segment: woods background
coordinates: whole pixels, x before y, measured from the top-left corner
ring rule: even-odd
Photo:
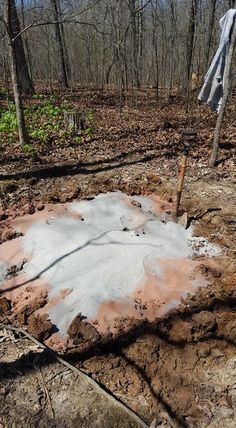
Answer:
[[[85,0],[34,0],[6,1],[0,0],[0,60],[1,74],[6,84],[10,86],[10,77],[8,53],[8,42],[4,22],[4,7],[8,3],[12,9],[12,28],[14,37],[18,36],[15,42],[17,57],[17,63],[22,88],[25,93],[34,92],[27,76],[34,82],[42,82],[51,89],[57,82],[63,87],[70,87],[76,84],[103,87],[109,84],[122,91],[132,88],[155,87],[158,95],[163,86],[169,95],[177,87],[186,93],[190,85],[196,87],[205,73],[219,42],[219,20],[228,9],[235,6],[235,1],[229,0]]]

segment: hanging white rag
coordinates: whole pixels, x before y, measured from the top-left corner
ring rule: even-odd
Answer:
[[[217,51],[213,59],[209,69],[205,77],[203,86],[198,97],[199,100],[210,105],[211,109],[218,112],[221,106],[224,89],[225,77],[225,68],[226,60],[229,50],[228,48],[230,44],[231,39],[231,35],[234,27],[236,16],[236,9],[231,9],[220,19],[219,23],[222,31],[219,46]]]

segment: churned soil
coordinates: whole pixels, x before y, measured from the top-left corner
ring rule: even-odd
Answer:
[[[195,104],[187,112],[181,99],[172,99],[171,104],[158,106],[151,94],[139,94],[136,109],[124,103],[119,110],[117,97],[110,93],[104,94],[79,92],[74,94],[72,102],[79,109],[91,108],[95,111],[96,125],[94,136],[91,141],[75,145],[71,142],[57,146],[56,141],[40,157],[40,161],[26,157],[23,163],[19,147],[13,147],[12,154],[2,153],[1,189],[4,194],[0,224],[1,242],[16,238],[11,223],[14,218],[37,211],[43,211],[46,203],[61,203],[93,196],[103,192],[118,190],[131,194],[148,194],[153,192],[171,202],[174,198],[179,158],[181,154],[179,131],[186,126],[196,127],[198,132],[198,143],[192,150],[189,157],[181,208],[181,212],[188,212],[188,223],[195,227],[195,235],[204,236],[221,247],[221,254],[213,260],[212,265],[201,263],[199,268],[209,285],[188,296],[177,309],[152,323],[143,320],[125,319],[114,338],[108,335],[102,340],[96,329],[79,315],[71,323],[68,333],[69,338],[62,348],[58,348],[65,358],[85,372],[144,419],[150,426],[219,427],[234,427],[236,422],[236,359],[235,354],[236,332],[236,171],[235,104],[229,106],[223,133],[219,162],[213,170],[208,167],[215,117],[204,107],[200,108],[201,118]],[[12,303],[3,294],[0,298],[0,314],[1,322],[25,326],[32,335],[56,348],[56,339],[54,327],[45,315],[35,314],[47,303],[47,294],[43,293],[24,307],[17,317],[13,318]],[[13,266],[9,275],[17,275],[18,267]]]

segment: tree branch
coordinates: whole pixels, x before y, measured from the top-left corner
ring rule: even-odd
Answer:
[[[99,34],[107,35],[111,35],[111,33],[106,33],[99,30],[95,24],[88,22],[83,21],[79,21],[75,19],[67,18],[65,17],[64,19],[55,21],[50,21],[38,22],[43,18],[41,17],[20,31],[12,40],[12,42],[16,42],[14,41],[19,37],[26,31],[31,28],[33,28],[48,25],[52,25],[66,23],[71,23],[85,25],[93,27]]]
[[[41,25],[46,25],[46,23],[44,23],[36,24],[43,18],[41,17],[37,19],[23,29],[12,39],[13,44],[17,38],[21,36],[24,32],[33,27],[35,27]]]
[[[103,35],[107,35],[111,36],[113,34],[111,33],[104,32],[99,30],[95,24],[88,22],[81,21],[75,20],[68,20],[64,22],[68,23],[72,23],[84,25],[90,26],[94,28],[98,33]]]
[[[21,30],[12,40],[13,44],[14,43],[16,39],[29,29],[41,26],[48,25],[62,24],[68,22],[80,23],[84,25],[89,25],[94,27],[96,31],[102,34],[104,33],[100,32],[94,24],[90,23],[76,21],[70,21],[71,19],[80,15],[91,9],[101,2],[101,0],[96,0],[94,3],[81,11],[73,14],[69,16],[65,16],[63,19],[56,21],[46,21],[40,22],[43,18],[42,16],[34,21],[30,24]],[[3,21],[6,26],[4,19]]]
[[[151,3],[152,0],[147,0],[147,2],[142,6],[135,11],[135,13],[139,13],[140,12],[144,9],[145,9],[148,4]]]

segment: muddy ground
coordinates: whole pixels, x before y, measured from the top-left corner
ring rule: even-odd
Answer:
[[[118,96],[109,92],[105,93],[81,91],[77,93],[62,95],[81,110],[92,109],[96,118],[93,137],[79,144],[72,141],[60,143],[55,136],[47,147],[39,145],[37,157],[22,153],[18,144],[4,145],[1,155],[1,179],[2,204],[0,230],[2,242],[16,236],[9,223],[14,217],[44,209],[46,203],[64,202],[92,196],[104,192],[118,189],[131,194],[146,194],[154,192],[169,201],[173,198],[181,149],[179,131],[187,126],[198,130],[198,141],[190,153],[181,210],[188,212],[188,222],[194,225],[196,234],[207,236],[211,242],[219,244],[223,250],[211,268],[201,265],[202,272],[208,280],[209,286],[200,290],[193,296],[189,296],[179,309],[151,325],[144,320],[138,323],[131,320],[125,333],[122,329],[115,339],[108,338],[98,346],[91,341],[91,331],[85,328],[74,339],[74,345],[64,351],[64,357],[91,376],[152,426],[219,427],[234,427],[236,422],[236,360],[235,353],[236,331],[236,208],[236,114],[235,99],[231,100],[223,130],[219,160],[214,170],[208,167],[214,127],[216,116],[204,107],[197,108],[194,102],[187,113],[182,98],[173,98],[168,104],[163,100],[157,105],[154,95],[140,92],[135,109],[128,101],[121,104]],[[38,320],[32,319],[33,308],[26,308],[26,315],[22,317],[20,324],[28,325],[30,332],[41,340],[47,339],[49,329],[38,325]],[[2,298],[0,306],[2,322],[10,322],[11,304]],[[159,418],[163,411],[170,416],[170,420]],[[8,346],[3,340],[1,347]]]

